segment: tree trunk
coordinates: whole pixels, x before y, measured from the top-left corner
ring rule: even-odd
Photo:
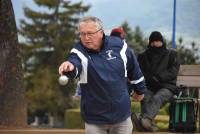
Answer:
[[[21,59],[19,55],[19,46],[17,36],[17,32],[15,20],[11,0],[0,0],[0,127],[22,127],[26,126],[27,118],[26,113],[25,89],[23,84],[23,80],[22,69]]]

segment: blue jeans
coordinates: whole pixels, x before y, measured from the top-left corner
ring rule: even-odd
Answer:
[[[132,134],[133,125],[132,124],[131,117],[128,117],[126,120],[119,123],[114,124],[102,125],[98,125],[85,123],[85,134]]]

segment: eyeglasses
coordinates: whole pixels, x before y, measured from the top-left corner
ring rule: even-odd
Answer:
[[[80,33],[80,37],[87,37],[85,36],[90,37],[91,37],[98,32],[102,30],[103,29],[100,29],[94,32],[90,32],[86,33],[82,32]]]

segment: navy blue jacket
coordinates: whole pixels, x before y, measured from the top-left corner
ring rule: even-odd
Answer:
[[[120,39],[115,37],[106,36],[103,40],[103,45],[100,52],[89,50],[83,46],[81,42],[77,43],[71,51],[68,59],[76,68],[74,71],[67,74],[69,78],[79,78],[79,82],[81,89],[82,96],[81,99],[81,113],[83,118],[87,123],[98,124],[112,124],[120,122],[126,120],[130,116],[131,112],[131,107],[130,98],[128,93],[127,80],[131,81],[130,82],[136,89],[137,94],[143,94],[146,90],[144,79],[143,75],[140,69],[136,58],[132,50],[128,47],[126,43]]]

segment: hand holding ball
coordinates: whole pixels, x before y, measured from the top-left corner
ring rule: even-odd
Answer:
[[[69,78],[67,76],[63,75],[61,75],[58,80],[60,85],[66,85],[68,82]]]

